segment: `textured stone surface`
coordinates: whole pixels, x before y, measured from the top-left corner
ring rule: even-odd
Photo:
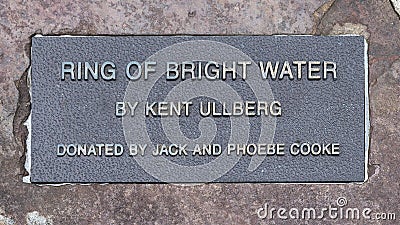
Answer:
[[[0,225],[14,225],[15,223],[15,221],[9,218],[5,217],[1,215],[0,216]]]
[[[347,197],[350,206],[369,207],[378,212],[396,212],[399,217],[400,187],[400,166],[399,101],[400,20],[389,1],[370,0],[364,1],[343,0],[329,1],[262,1],[252,3],[248,1],[203,1],[191,2],[181,1],[160,3],[149,1],[127,3],[115,1],[98,2],[32,1],[0,1],[0,120],[0,215],[21,224],[26,223],[27,213],[37,211],[43,218],[51,218],[54,224],[161,224],[188,223],[233,224],[266,223],[271,221],[257,219],[256,210],[268,201],[278,206],[293,207],[307,206],[324,207],[335,202],[338,197]],[[346,27],[346,32],[359,32],[360,27],[369,34],[369,45],[371,121],[372,128],[369,167],[370,179],[363,185],[348,184],[318,185],[211,184],[189,187],[169,185],[93,185],[89,186],[71,185],[56,187],[31,185],[22,183],[24,155],[24,130],[20,125],[29,106],[23,80],[19,81],[29,65],[29,50],[30,36],[35,33],[50,34],[258,34],[312,33],[327,35],[341,27]],[[290,221],[285,222],[292,223],[354,224],[358,221]],[[359,221],[363,224],[397,224],[397,222],[369,221]],[[355,28],[345,24],[357,24]],[[277,219],[274,224],[282,224]],[[20,97],[17,88],[22,92]]]
[[[27,225],[53,225],[52,219],[48,217],[41,216],[37,211],[32,212],[28,213],[26,217],[26,221]]]
[[[397,14],[399,14],[400,17],[400,0],[391,0],[392,3],[395,10],[396,10]]]
[[[368,39],[370,35],[367,30],[367,26],[366,26],[362,24],[344,23],[343,25],[337,24],[336,23],[329,34],[332,35],[339,35],[352,34],[356,34],[364,36],[367,40]]]

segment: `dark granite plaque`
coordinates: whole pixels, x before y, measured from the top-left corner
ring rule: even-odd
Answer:
[[[302,182],[328,183],[365,181],[369,134],[367,46],[363,36],[117,36],[110,37],[36,36],[32,38],[31,80],[32,112],[27,122],[30,132],[27,142],[28,155],[26,166],[31,176],[24,179],[33,183],[55,183],[128,182],[151,183],[169,182],[178,183],[223,182]]]

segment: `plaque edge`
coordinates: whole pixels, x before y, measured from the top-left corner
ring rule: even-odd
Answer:
[[[364,122],[364,181],[356,181],[357,179],[353,181],[309,182],[284,182],[280,181],[274,182],[209,182],[216,184],[222,184],[226,183],[229,184],[296,184],[323,185],[346,184],[363,184],[367,182],[369,177],[368,174],[369,156],[370,136],[370,120],[369,97],[369,76],[368,53],[368,43],[366,39],[363,35],[353,34],[327,35],[297,34],[276,34],[266,35],[262,34],[258,35],[239,34],[231,35],[223,34],[219,35],[213,34],[214,35],[200,34],[184,34],[162,35],[153,34],[135,35],[130,34],[126,35],[63,35],[47,35],[37,34],[31,37],[31,55],[30,62],[32,63],[33,40],[37,38],[46,38],[71,37],[75,38],[98,37],[123,37],[146,36],[173,37],[184,37],[203,36],[207,37],[218,36],[222,37],[227,36],[270,36],[285,37],[292,36],[297,37],[301,36],[314,37],[337,37],[341,36],[362,37],[364,44],[364,78],[365,76],[364,84]],[[31,172],[32,165],[31,154],[31,145],[32,123],[31,125],[32,107],[30,113],[27,119],[23,124],[27,127],[28,133],[26,141],[26,158],[24,167],[28,174],[22,178],[23,183],[32,183],[41,186],[53,186],[76,185],[87,185],[98,184],[102,185],[109,184],[166,184],[180,185],[180,184],[192,186],[193,185],[198,185],[198,183],[169,183],[159,182],[155,183],[149,182],[75,182],[38,182],[32,181]],[[27,79],[27,83],[32,105],[31,70],[33,66],[29,65]]]

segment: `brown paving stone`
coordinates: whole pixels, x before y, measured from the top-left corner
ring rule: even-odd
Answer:
[[[347,197],[350,206],[369,207],[377,211],[397,212],[399,217],[400,188],[399,184],[400,144],[399,136],[400,85],[399,81],[400,31],[400,20],[388,1],[316,1],[260,1],[256,2],[244,1],[168,1],[161,3],[154,1],[129,2],[107,1],[70,2],[66,1],[0,1],[0,118],[0,215],[13,219],[18,224],[24,224],[28,213],[35,211],[45,218],[51,218],[54,224],[249,224],[271,222],[266,220],[260,222],[255,211],[266,202],[282,207],[324,207],[335,202],[338,197]],[[58,187],[40,186],[22,183],[24,154],[23,143],[24,130],[19,126],[26,114],[23,110],[16,111],[19,103],[22,109],[29,109],[24,93],[19,99],[17,87],[21,87],[19,80],[29,65],[29,48],[30,36],[36,33],[49,34],[216,34],[302,34],[313,33],[327,35],[333,32],[359,32],[360,27],[368,34],[370,73],[371,121],[372,127],[370,155],[370,180],[363,185],[351,184],[342,185],[228,184],[211,184],[189,187],[170,185],[134,185],[123,184],[82,186],[77,184]],[[352,224],[348,221],[308,221],[311,224]],[[292,225],[307,221],[286,221]],[[361,221],[368,224],[379,224],[378,221]],[[278,219],[274,224],[282,224]]]

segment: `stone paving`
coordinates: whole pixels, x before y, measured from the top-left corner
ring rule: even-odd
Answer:
[[[319,220],[286,220],[261,220],[257,215],[257,210],[267,202],[278,207],[311,207],[322,208],[336,203],[339,197],[346,198],[349,207],[370,208],[375,212],[393,212],[400,216],[400,20],[396,10],[400,9],[400,1],[366,0],[347,0],[275,1],[269,0],[253,1],[223,0],[175,1],[59,1],[0,0],[0,92],[0,224],[176,224],[351,224],[398,224],[399,217],[396,221],[370,220]],[[30,37],[36,34],[51,35],[65,34],[84,35],[192,34],[254,34],[261,35],[284,34],[312,34],[316,35],[353,34],[365,35],[369,44],[369,76],[371,119],[371,133],[368,171],[370,178],[365,184],[332,184],[326,185],[304,184],[208,184],[188,187],[173,185],[136,184],[88,185],[42,186],[23,183],[22,178],[26,173],[24,169],[26,128],[22,124],[29,113],[30,101],[26,86],[26,76],[30,58]]]

